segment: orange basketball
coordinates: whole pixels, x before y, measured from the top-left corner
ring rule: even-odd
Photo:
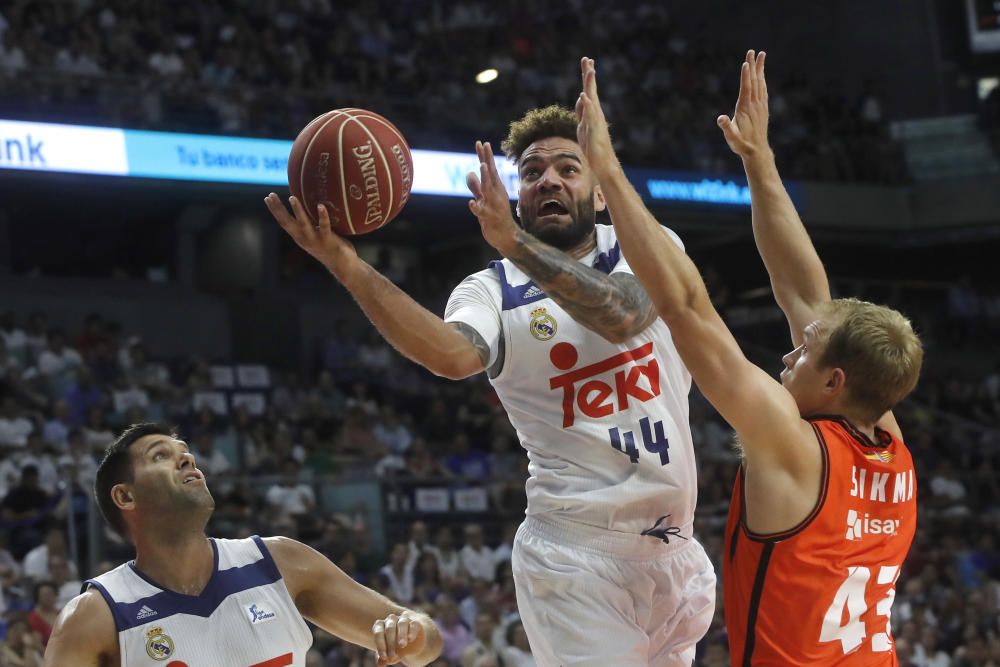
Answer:
[[[288,162],[288,179],[291,193],[301,201],[315,223],[317,219],[317,205],[323,202],[329,211],[333,228],[342,235],[360,235],[376,230],[391,221],[408,201],[412,184],[413,172],[412,157],[406,140],[395,126],[380,115],[363,109],[347,108],[330,111],[314,119],[295,138]]]

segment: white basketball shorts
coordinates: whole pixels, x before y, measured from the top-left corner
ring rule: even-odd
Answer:
[[[555,524],[537,517],[528,517],[519,529],[513,547],[512,564],[519,612],[538,667],[690,667],[694,658],[696,644],[708,630],[714,614],[716,578],[712,564],[699,541],[674,536],[668,544],[651,537],[618,533],[580,525]]]

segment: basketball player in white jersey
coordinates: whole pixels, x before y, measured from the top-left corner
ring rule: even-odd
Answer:
[[[84,583],[84,592],[67,605],[57,620],[45,654],[45,667],[154,667],[304,667],[313,636],[304,618],[344,640],[376,650],[379,666],[402,662],[407,665],[425,665],[440,656],[443,641],[435,625],[426,615],[409,610],[360,585],[311,547],[287,538],[211,539],[203,532],[216,504],[187,446],[166,426],[140,423],[127,429],[109,448],[99,468],[95,488],[100,509],[112,527],[136,545],[136,559]]]
[[[290,198],[292,217],[273,192],[265,201],[271,213],[300,246],[325,265],[349,291],[378,330],[402,354],[440,376],[459,380],[485,370],[530,457],[527,516],[516,537],[512,559],[519,608],[536,662],[545,667],[576,665],[606,666],[691,665],[696,643],[708,629],[714,610],[715,573],[692,531],[697,486],[688,415],[689,375],[679,359],[667,327],[653,314],[648,297],[621,256],[612,226],[596,225],[596,212],[606,209],[601,189],[577,140],[577,120],[572,110],[553,107],[534,110],[513,124],[504,147],[521,174],[516,223],[489,144],[476,143],[482,172],[467,179],[475,199],[469,203],[485,238],[504,258],[463,281],[451,294],[444,320],[426,310],[360,259],[349,242],[331,231],[327,211],[318,207],[319,225],[312,224],[298,199]]]

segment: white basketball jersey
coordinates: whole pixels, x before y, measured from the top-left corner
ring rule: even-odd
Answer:
[[[269,552],[261,539],[255,536],[241,540],[211,539],[216,561],[212,577],[200,595],[190,596],[163,589],[137,571],[132,561],[83,584],[85,589],[92,586],[99,590],[111,608],[118,634],[122,667],[304,667],[306,653],[312,643],[312,634],[297,609]]]
[[[577,322],[508,259],[490,264],[499,279],[499,334],[503,339],[504,357],[501,370],[491,381],[529,457],[528,514],[635,534],[649,529],[655,537],[678,535],[690,539],[697,493],[696,470],[690,431],[688,396],[692,379],[681,361],[665,324],[659,319],[635,337],[621,344],[612,343]],[[622,258],[612,226],[597,225],[597,250],[585,260],[606,273],[632,272]],[[474,310],[449,302],[449,321],[463,321],[477,328]],[[491,276],[482,272],[466,280],[488,284]]]

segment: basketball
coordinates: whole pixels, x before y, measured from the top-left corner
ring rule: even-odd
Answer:
[[[413,164],[408,144],[399,130],[385,118],[373,112],[354,107],[329,111],[312,120],[295,139],[288,159],[288,179],[291,193],[300,200],[313,221],[317,223],[317,207],[321,202],[327,206],[333,229],[343,235],[361,235],[379,229],[396,217],[408,200],[412,186]]]

